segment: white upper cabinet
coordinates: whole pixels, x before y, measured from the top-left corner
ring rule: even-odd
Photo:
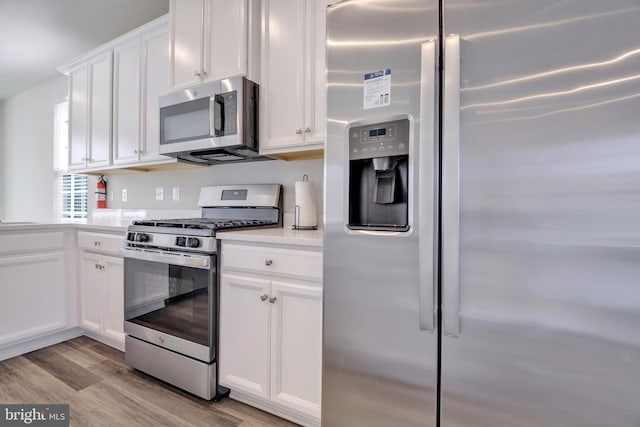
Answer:
[[[170,20],[171,32],[170,51],[171,73],[171,88],[194,86],[200,82],[202,62],[204,23],[204,0],[170,0]]]
[[[69,170],[84,172],[94,172],[125,167],[165,165],[177,160],[159,154],[159,113],[158,98],[169,91],[169,19],[168,15],[150,22],[126,34],[59,68],[59,70],[69,75],[69,142]]]
[[[86,161],[88,129],[88,68],[85,62],[69,70],[69,137],[70,141],[69,148],[69,169],[81,169],[86,167]]]
[[[159,111],[158,98],[169,91],[169,32],[167,19],[156,20],[153,26],[131,39],[126,40],[114,47],[113,147],[113,164],[118,165],[170,159],[168,157],[159,155]]]
[[[247,0],[171,0],[170,7],[171,31],[170,50],[171,90],[180,89],[196,85],[208,81],[246,74],[247,64]]]
[[[137,38],[114,47],[114,88],[113,103],[114,107],[113,116],[113,160],[115,164],[137,161],[140,132],[140,76],[140,42]]]
[[[112,52],[109,50],[89,61],[90,102],[89,107],[89,116],[90,120],[89,129],[89,150],[87,162],[88,167],[97,167],[108,166],[111,161],[110,147],[111,142],[112,68]]]
[[[159,128],[160,124],[159,115],[159,97],[169,92],[169,24],[165,22],[162,27],[142,34],[143,64],[143,77],[142,81],[143,91],[142,95],[144,116],[143,132],[140,149],[141,161],[147,161],[169,159],[159,154],[160,138]]]
[[[209,37],[204,37],[204,65],[204,71],[208,74],[202,76],[208,80],[217,80],[245,74],[247,65],[247,0],[210,0],[204,3],[209,6],[209,10],[205,10],[205,16],[209,19],[205,20],[205,34],[210,33]]]
[[[75,66],[69,71],[70,87],[70,129],[69,170],[75,170],[106,166],[110,165],[111,129],[111,110],[112,70],[112,50],[107,50],[91,57],[87,61]]]
[[[280,154],[286,159],[288,153],[312,152],[319,155],[324,146],[325,62],[325,38],[326,6],[336,1],[298,0],[264,0],[262,14],[262,54],[261,89],[261,110],[263,119],[261,123],[261,153],[269,155]]]

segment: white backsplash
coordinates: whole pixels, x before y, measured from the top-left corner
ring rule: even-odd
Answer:
[[[295,181],[300,181],[305,173],[314,185],[316,196],[319,222],[321,222],[323,205],[323,161],[319,159],[284,162],[280,160],[200,167],[192,169],[184,169],[131,173],[107,176],[107,210],[95,209],[95,188],[97,177],[91,176],[89,180],[89,217],[96,221],[104,220],[115,215],[125,216],[142,215],[147,218],[199,216],[200,209],[197,205],[200,187],[212,185],[267,183],[278,183],[283,185],[283,205],[285,217],[285,225],[291,225],[293,216],[295,203],[294,186]],[[156,188],[163,188],[164,200],[156,201]],[[172,201],[173,187],[179,187],[179,201]],[[122,189],[127,189],[127,202],[122,201]]]

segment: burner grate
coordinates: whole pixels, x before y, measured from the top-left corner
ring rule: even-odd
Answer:
[[[134,221],[134,225],[140,225],[152,227],[157,227],[183,229],[207,229],[216,230],[257,226],[276,224],[272,221],[253,219],[224,219],[202,218],[188,218],[186,219],[173,219],[151,220],[138,220]]]

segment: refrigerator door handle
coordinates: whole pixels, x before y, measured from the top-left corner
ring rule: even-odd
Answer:
[[[436,280],[435,268],[437,264],[435,242],[437,242],[436,229],[437,198],[436,196],[437,158],[435,129],[436,39],[432,39],[422,43],[421,50],[420,112],[418,185],[419,239],[419,330],[427,332],[433,332],[435,323],[434,302],[434,292]]]
[[[460,181],[459,170],[460,148],[460,35],[450,35],[445,37],[444,50],[444,73],[442,161],[442,214],[441,226],[442,230],[442,294],[443,316],[443,331],[446,336],[458,338],[460,331],[459,306],[459,222],[460,208],[459,203]]]

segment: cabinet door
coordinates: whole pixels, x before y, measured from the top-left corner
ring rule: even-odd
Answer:
[[[305,23],[305,2],[298,0],[265,0],[263,4],[262,65],[261,110],[261,151],[285,146],[300,145],[304,140],[303,131],[305,104],[304,93]]]
[[[171,36],[171,83],[172,89],[182,88],[197,85],[200,81],[200,74],[202,70],[203,32],[204,0],[172,0],[170,4]]]
[[[103,307],[104,313],[103,320],[104,334],[124,344],[124,263],[122,258],[107,256],[103,256],[101,264],[105,267],[102,271],[105,294]]]
[[[117,164],[137,162],[138,158],[140,130],[140,42],[137,38],[114,48],[113,131],[113,163]]]
[[[82,327],[97,333],[101,333],[101,319],[102,305],[104,301],[102,281],[102,273],[100,269],[101,262],[99,255],[94,254],[82,251],[80,258],[81,279],[80,288],[80,323]]]
[[[220,362],[219,371],[221,384],[232,389],[249,393],[267,399],[269,398],[269,303],[267,298],[270,281],[266,280],[223,274],[221,280],[220,315]]]
[[[170,158],[159,154],[159,97],[169,92],[169,71],[170,67],[169,58],[169,29],[165,26],[157,30],[143,35],[143,143],[141,150],[141,161],[169,159]]]
[[[48,253],[24,254],[0,257],[0,340],[0,347],[62,329],[66,326],[67,294],[67,280],[65,270],[65,253],[61,251]]]
[[[276,299],[272,302],[271,321],[271,386],[270,397],[273,401],[315,417],[320,418],[321,384],[322,322],[322,290],[320,285],[306,285],[276,281],[271,281],[271,297]]]
[[[69,94],[70,98],[69,109],[70,124],[69,163],[69,169],[82,169],[86,167],[88,127],[88,68],[86,64],[82,64],[70,70],[69,75]]]
[[[111,122],[112,100],[111,96],[112,90],[112,52],[109,51],[95,57],[89,61],[89,130],[88,167],[100,167],[109,165],[111,158]]]
[[[306,59],[308,66],[305,67],[305,104],[307,108],[305,112],[304,125],[305,145],[317,144],[319,148],[323,148],[324,142],[325,112],[325,103],[326,61],[325,55],[326,31],[326,7],[337,0],[325,0],[317,1],[313,0],[307,2],[308,12],[306,18]]]
[[[205,14],[206,20],[205,24],[204,57],[205,80],[217,80],[245,74],[246,70],[247,16],[247,0],[210,0],[206,2]]]

